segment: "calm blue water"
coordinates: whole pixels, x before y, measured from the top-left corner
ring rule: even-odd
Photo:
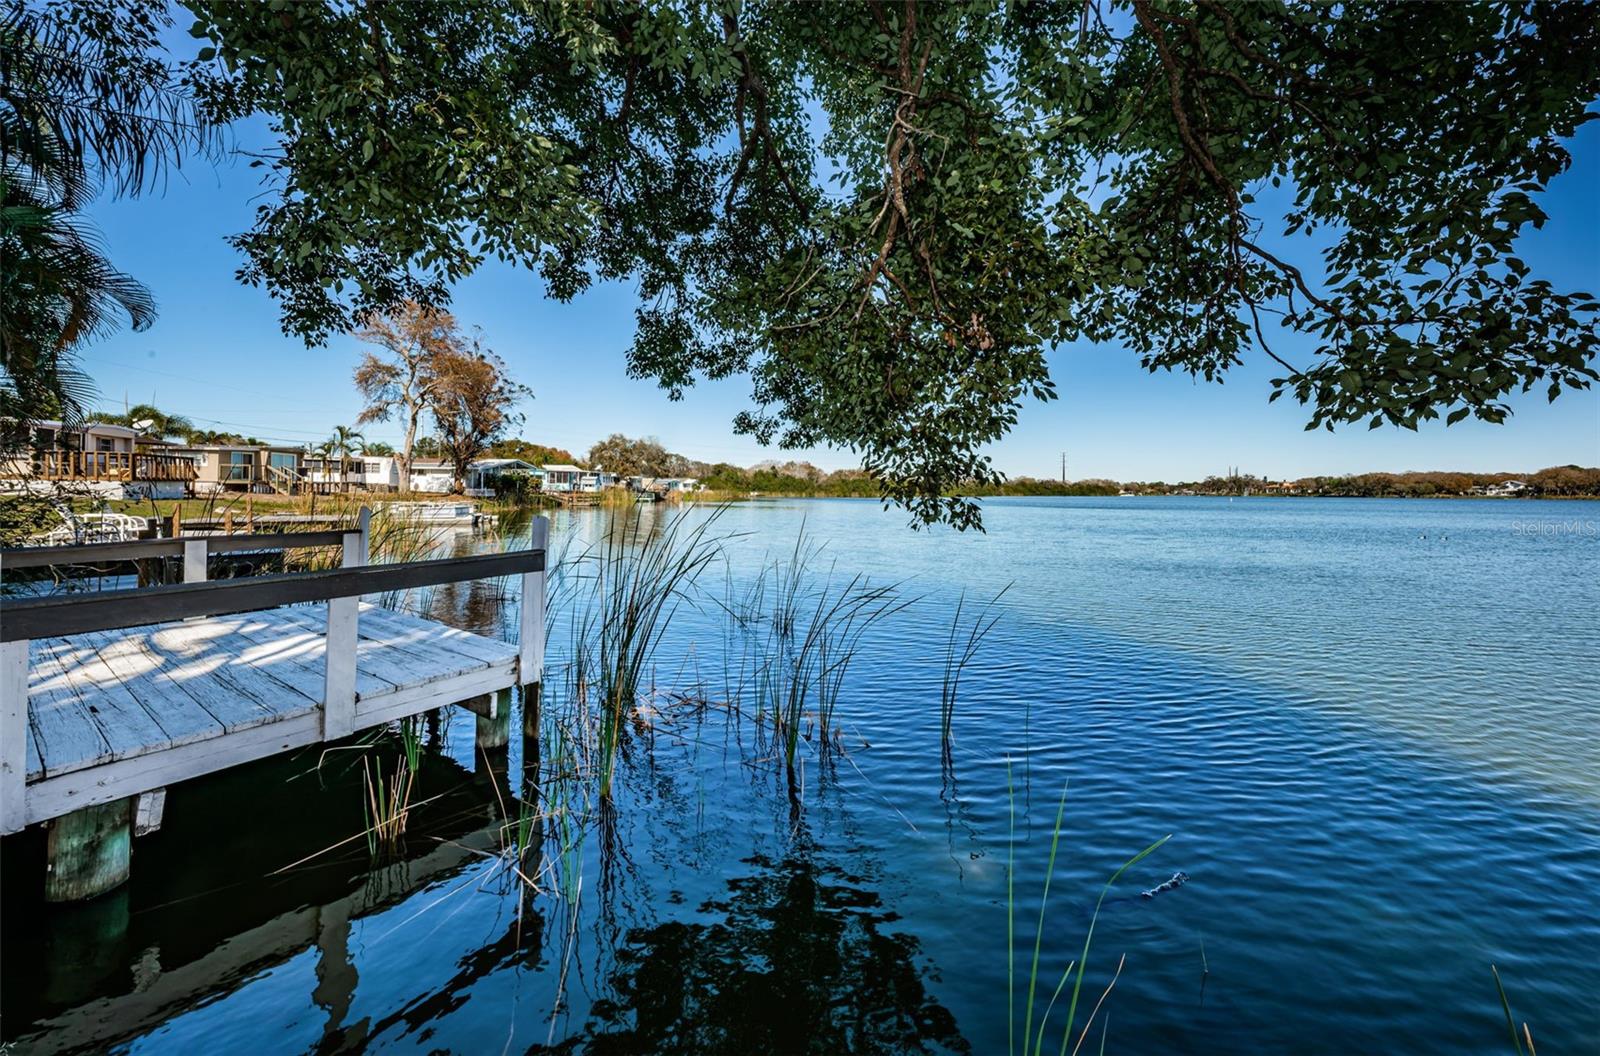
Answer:
[[[618,772],[616,818],[588,829],[562,867],[554,834],[542,844],[540,886],[570,893],[531,895],[490,852],[504,788],[535,751],[517,743],[503,759],[473,754],[471,716],[448,715],[404,861],[375,868],[351,848],[269,875],[361,828],[358,778],[299,758],[173,790],[164,831],[141,841],[120,910],[7,910],[5,1035],[38,1047],[133,1051],[669,1052],[1004,1051],[1007,1041],[1007,856],[1016,855],[1018,973],[1026,976],[1058,800],[1067,785],[1065,820],[1042,933],[1039,1008],[1082,945],[1100,887],[1121,862],[1163,835],[1172,838],[1113,888],[1094,930],[1078,1025],[1127,958],[1083,1048],[1111,1052],[1510,1052],[1490,963],[1542,1052],[1600,1051],[1600,645],[1600,507],[1584,502],[1168,499],[990,500],[986,535],[906,531],[902,515],[848,500],[742,504],[719,516],[726,556],[674,619]],[[803,809],[793,813],[770,748],[728,710],[727,614],[717,603],[792,545],[801,525],[824,548],[816,564],[899,583],[915,604],[871,632],[850,671],[837,713],[847,751],[824,766],[808,744]],[[998,623],[960,683],[952,767],[941,768],[938,709],[944,646],[957,597],[988,599],[1009,583]],[[462,590],[434,601],[458,623],[485,629],[510,618],[491,595]],[[555,542],[593,539],[604,512],[557,514]],[[551,659],[563,656],[571,614],[557,610]],[[1151,900],[1138,896],[1181,870],[1190,881]],[[1066,996],[1052,1013],[1048,1047],[1058,1047]],[[18,931],[44,965],[18,960]]]

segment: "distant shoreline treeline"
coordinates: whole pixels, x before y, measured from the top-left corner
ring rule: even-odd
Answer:
[[[974,489],[969,495],[1106,495],[1129,494],[1154,495],[1273,495],[1319,497],[1477,497],[1487,495],[1539,498],[1600,498],[1600,468],[1571,465],[1543,469],[1530,474],[1441,471],[1315,476],[1275,481],[1251,475],[1213,476],[1196,482],[1121,482],[1101,480],[1066,482],[1021,478],[992,489]]]
[[[1349,497],[1465,497],[1487,494],[1549,498],[1600,497],[1600,468],[1571,465],[1546,468],[1528,474],[1443,471],[1316,476],[1276,481],[1249,474],[1233,474],[1183,482],[1146,481],[1124,482],[1102,479],[1063,481],[1022,476],[997,483],[954,489],[953,494],[975,496],[1254,495]],[[561,449],[517,439],[500,441],[490,448],[490,455],[538,461],[570,462],[623,476],[694,478],[714,497],[738,498],[753,494],[792,497],[880,497],[877,478],[860,469],[828,471],[804,461],[766,462],[746,469],[729,463],[706,463],[670,451],[654,438],[634,439],[616,433],[597,443],[581,458]]]

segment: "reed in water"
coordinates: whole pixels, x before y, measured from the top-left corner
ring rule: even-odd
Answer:
[[[953,761],[953,721],[960,681],[966,667],[974,658],[983,641],[993,629],[1001,615],[992,611],[1014,584],[1008,584],[978,611],[962,636],[962,617],[966,599],[965,590],[959,597],[952,620],[945,652],[941,693],[941,743],[943,760],[947,768]]]
[[[634,713],[643,679],[680,603],[693,600],[697,580],[719,555],[722,541],[710,533],[721,511],[691,519],[689,510],[676,513],[663,524],[640,509],[611,521],[602,540],[578,561],[588,582],[590,607],[580,630],[586,665],[591,661],[600,709],[598,739],[599,788],[602,800],[608,803],[625,721]]]

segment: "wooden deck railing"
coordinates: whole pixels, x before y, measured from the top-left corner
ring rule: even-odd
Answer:
[[[141,452],[45,450],[30,454],[14,455],[7,459],[7,471],[45,480],[132,481],[171,481],[188,482],[196,479],[196,468],[192,460],[186,457]]]
[[[356,729],[356,650],[360,596],[518,574],[522,581],[517,678],[523,685],[541,682],[545,639],[547,518],[534,518],[528,550],[375,566],[367,565],[371,511],[363,507],[355,530],[216,536],[0,551],[0,569],[183,553],[184,583],[166,586],[5,600],[0,620],[0,833],[20,829],[24,808],[30,640],[267,609],[295,603],[322,601],[327,603],[323,739],[346,736]],[[211,553],[332,545],[343,546],[343,568],[207,581],[207,557]]]

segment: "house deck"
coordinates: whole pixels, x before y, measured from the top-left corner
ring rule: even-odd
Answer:
[[[323,716],[328,640],[326,606],[311,604],[33,640],[29,650],[25,815],[28,823],[55,817],[82,806],[128,796],[324,739]],[[518,683],[518,646],[362,602],[356,623],[354,729],[363,729],[448,704],[474,701]]]

